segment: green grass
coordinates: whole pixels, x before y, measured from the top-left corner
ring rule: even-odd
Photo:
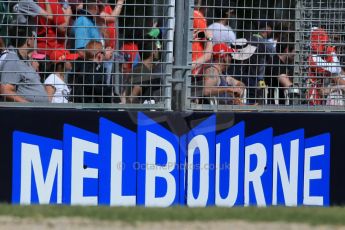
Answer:
[[[263,208],[198,208],[175,207],[171,208],[145,208],[141,207],[129,208],[91,207],[78,207],[56,206],[14,206],[3,204],[0,207],[0,216],[9,216],[34,218],[59,217],[79,217],[92,219],[129,222],[142,221],[205,221],[228,220],[263,221],[279,221],[301,223],[306,223],[314,225],[324,224],[337,225],[345,225],[345,208],[341,207],[323,208],[310,207],[290,208],[277,207]]]

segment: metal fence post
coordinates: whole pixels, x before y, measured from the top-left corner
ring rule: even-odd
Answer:
[[[303,28],[301,24],[302,17],[301,14],[302,10],[302,5],[301,0],[297,0],[296,2],[295,11],[296,9],[295,16],[295,28],[297,32],[295,32],[295,52],[296,52],[294,65],[294,74],[295,78],[293,78],[294,82],[294,84],[299,86],[302,84],[303,76],[300,69],[303,68],[303,58],[301,58],[301,56],[303,52],[302,38],[301,34],[303,33]]]
[[[180,111],[185,110],[185,99],[184,95],[185,95],[184,79],[186,76],[186,70],[188,70],[187,63],[187,57],[188,25],[188,21],[186,15],[189,15],[189,2],[182,0],[176,0],[175,10],[175,15],[176,21],[175,25],[174,48],[175,46],[174,53],[174,64],[173,68],[172,91],[172,109],[175,111]]]

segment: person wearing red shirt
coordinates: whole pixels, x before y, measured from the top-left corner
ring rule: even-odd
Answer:
[[[101,9],[100,17],[104,20],[105,26],[103,26],[102,30],[105,41],[106,47],[111,47],[114,51],[116,48],[116,28],[115,26],[117,18],[121,13],[123,5],[125,1],[126,0],[117,0],[115,8],[113,10],[112,8],[109,4],[105,4],[103,8],[104,9]]]
[[[338,81],[341,70],[339,60],[336,53],[335,47],[329,45],[331,42],[328,33],[322,28],[316,28],[312,28],[311,35],[311,54],[308,58],[308,66],[309,64],[308,73],[307,85],[308,87],[306,97],[310,105],[320,105],[324,103],[324,96],[322,90],[325,86],[325,79],[328,78],[336,83]]]
[[[46,10],[46,2],[49,2],[53,16],[53,18],[48,20],[40,15],[38,18],[38,29],[37,33],[38,35],[37,44],[38,48],[38,52],[49,55],[53,51],[59,49],[65,49],[65,43],[66,37],[65,39],[67,29],[72,12],[70,7],[65,8],[64,9],[58,0],[38,0],[39,6]]]
[[[101,18],[103,22],[101,26],[101,30],[103,37],[105,41],[106,53],[106,58],[105,66],[107,78],[107,84],[111,84],[111,74],[113,70],[114,51],[116,50],[116,28],[115,26],[117,18],[121,13],[123,4],[125,0],[117,0],[114,10],[112,8],[109,4],[105,4],[104,7],[101,7],[100,14],[100,18]]]
[[[206,19],[203,14],[199,11],[198,10],[194,10],[193,32],[192,53],[192,75],[197,75],[200,71],[202,67],[203,64],[206,63],[211,60],[212,56],[213,43],[212,42],[212,32],[210,32],[207,28],[207,23]]]

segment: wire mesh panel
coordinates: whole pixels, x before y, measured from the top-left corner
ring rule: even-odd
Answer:
[[[344,2],[333,0],[190,0],[183,2],[190,7],[184,12],[175,10],[175,0],[23,0],[0,0],[0,30],[1,34],[0,81],[1,106],[33,106],[162,109],[170,110],[173,92],[171,83],[175,82],[178,90],[184,89],[175,99],[186,110],[194,109],[207,110],[303,110],[345,110],[344,97],[345,73],[343,68],[344,50]],[[188,34],[179,34],[188,44],[180,41],[174,45],[175,18],[186,18],[190,20],[182,20]],[[184,49],[174,58],[173,49]],[[184,79],[179,75],[186,70],[188,76]],[[189,61],[188,66],[184,66],[186,56]]]
[[[0,0],[1,6],[1,40],[0,89],[2,106],[33,106],[119,108],[158,109],[165,109],[170,110],[171,90],[170,84],[173,55],[174,1],[170,0],[67,0],[20,0],[10,1]]]
[[[191,2],[191,21],[189,25],[190,37],[190,47],[189,51],[191,71],[187,81],[187,105],[189,109],[212,110],[288,110],[315,110],[319,111],[330,110],[345,110],[344,95],[343,45],[344,30],[342,22],[344,18],[344,3],[340,1],[322,1],[264,0],[196,0]]]

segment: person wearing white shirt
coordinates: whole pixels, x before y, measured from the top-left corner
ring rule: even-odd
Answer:
[[[231,46],[231,43],[235,42],[236,38],[236,35],[232,28],[229,25],[229,21],[231,17],[234,13],[234,11],[231,7],[229,1],[222,1],[221,0],[220,5],[215,6],[214,13],[214,17],[216,21],[208,27],[208,30],[212,31],[213,35],[213,42],[216,43],[226,43]]]
[[[49,97],[52,103],[68,103],[68,95],[70,94],[70,90],[67,85],[62,79],[62,76],[59,74],[51,73],[47,78],[44,83],[47,91],[49,92]]]
[[[49,99],[53,103],[68,103],[68,97],[70,93],[70,90],[64,80],[65,78],[65,73],[72,70],[72,65],[70,61],[78,59],[78,54],[73,54],[66,51],[62,51],[58,50],[51,53],[50,58],[53,62],[53,73],[49,75],[46,79],[44,83]]]

